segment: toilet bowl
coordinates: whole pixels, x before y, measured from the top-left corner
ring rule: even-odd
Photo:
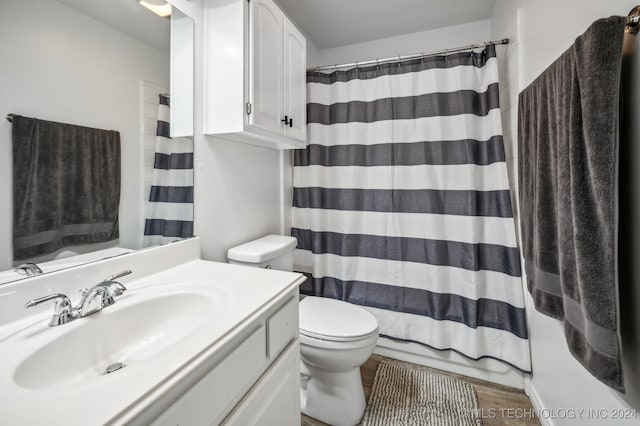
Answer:
[[[322,297],[306,296],[299,303],[301,363],[301,385],[300,392],[302,412],[309,416],[335,426],[353,426],[360,422],[366,406],[359,368],[370,356],[376,344],[378,336],[378,323],[376,318],[366,310],[350,303]],[[284,270],[293,270],[293,251],[296,245],[296,239],[292,237],[271,235],[230,249],[227,254],[230,263]]]
[[[378,336],[378,323],[375,317],[365,310],[349,303],[331,299],[307,296],[300,303],[301,383],[301,405],[303,413],[329,424],[337,426],[353,426],[361,420],[366,405],[359,368],[370,356],[376,344]]]

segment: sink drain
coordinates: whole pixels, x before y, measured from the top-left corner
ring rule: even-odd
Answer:
[[[105,370],[104,374],[108,374],[112,373],[121,369],[126,366],[121,362],[117,362],[108,366]]]

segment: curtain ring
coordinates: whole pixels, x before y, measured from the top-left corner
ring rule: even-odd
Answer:
[[[448,49],[445,49],[445,60],[448,60]]]
[[[380,59],[376,58],[376,69],[379,69],[379,60]]]
[[[424,52],[421,52],[421,62],[424,63]]]
[[[399,68],[401,60],[401,55],[398,55],[398,63],[397,65]]]

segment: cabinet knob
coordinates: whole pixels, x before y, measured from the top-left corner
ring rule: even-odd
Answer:
[[[292,117],[289,121],[289,127],[293,127],[293,120]]]
[[[284,119],[280,121],[283,122],[284,122],[285,126],[288,125],[289,125],[289,119],[287,115],[285,115]]]

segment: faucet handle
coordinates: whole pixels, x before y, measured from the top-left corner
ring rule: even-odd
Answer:
[[[74,318],[74,315],[71,303],[69,299],[66,295],[57,293],[59,294],[53,294],[28,301],[25,305],[26,308],[30,308],[41,305],[42,303],[55,302],[54,309],[54,313],[49,323],[50,326],[55,326],[67,323]]]
[[[122,271],[113,275],[109,276],[102,281],[104,282],[108,282],[113,281],[124,276],[131,274],[133,272],[130,270],[126,270]]]
[[[14,271],[20,273],[24,274],[28,276],[32,276],[43,273],[42,269],[35,263],[24,263],[15,268]]]
[[[106,281],[96,285],[99,287],[104,288],[104,292],[102,294],[102,303],[103,307],[109,306],[115,303],[115,297],[123,294],[127,289],[125,286],[118,282],[114,281]]]
[[[108,286],[111,290],[115,296],[119,296],[123,294],[127,289],[124,285],[118,282],[114,281],[107,281],[103,283],[108,285]]]
[[[58,294],[53,294],[39,298],[34,299],[29,301],[25,304],[25,307],[28,308],[34,307],[44,303],[56,301],[56,308],[63,308],[66,306],[70,306],[71,304],[67,296],[66,295],[57,293]]]

